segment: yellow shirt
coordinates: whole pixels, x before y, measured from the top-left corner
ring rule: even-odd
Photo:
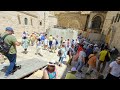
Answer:
[[[100,58],[99,59],[100,61],[104,61],[105,59],[105,57],[108,51],[106,50],[102,50],[100,53]],[[109,56],[111,55],[109,54],[108,54]]]
[[[76,78],[75,74],[73,74],[69,72],[68,74],[67,72],[65,79],[76,79]]]
[[[49,41],[52,41],[53,39],[53,37],[51,35],[49,38]]]

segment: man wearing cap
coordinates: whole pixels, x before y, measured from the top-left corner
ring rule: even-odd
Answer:
[[[77,71],[75,67],[74,67],[70,70],[72,71],[69,71],[66,75],[65,79],[77,79],[75,75]]]
[[[11,27],[7,27],[6,30],[6,32],[1,36],[3,37],[5,35],[9,35],[5,37],[4,42],[11,46],[8,54],[5,55],[8,59],[10,63],[10,64],[5,74],[5,78],[6,77],[13,71],[14,68],[15,70],[16,64],[16,55],[17,51],[16,48],[16,44],[18,47],[21,43],[17,41],[16,37],[15,39],[15,36],[11,35],[15,33],[14,32],[12,28]]]
[[[116,60],[116,61],[111,62],[109,66],[109,72],[106,78],[107,79],[120,79],[120,58],[119,56]]]

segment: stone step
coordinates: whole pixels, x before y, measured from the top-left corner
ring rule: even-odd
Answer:
[[[16,64],[19,65],[21,65],[21,69],[16,71],[13,75],[11,75],[6,79],[19,79],[33,72],[38,70],[46,65],[47,65],[48,62],[40,59],[38,59],[34,58],[30,60],[20,61]],[[4,79],[4,74],[1,74],[0,77],[0,79]],[[1,67],[2,67],[4,66],[0,66]],[[8,66],[8,65],[7,64],[7,66]],[[2,69],[3,69],[4,68],[2,68]]]

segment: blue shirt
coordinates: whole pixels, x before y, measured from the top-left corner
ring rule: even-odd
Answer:
[[[86,55],[87,57],[91,54],[93,53],[93,49],[92,48],[88,48],[86,51]]]

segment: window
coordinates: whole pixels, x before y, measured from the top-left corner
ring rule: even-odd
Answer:
[[[24,20],[26,26],[28,23],[28,19],[26,18]]]
[[[114,22],[115,16],[114,16],[111,21],[111,24],[115,23]]]
[[[120,13],[118,16],[117,22],[119,22],[120,18]]]
[[[118,13],[115,18],[114,23],[116,23],[119,15]]]
[[[32,20],[31,18],[31,25],[33,25]]]
[[[92,24],[92,29],[100,29],[101,23],[102,21],[100,16],[97,16],[93,19]]]
[[[18,14],[18,20],[19,24],[21,24],[20,17]]]
[[[42,21],[41,20],[40,25],[42,25]]]

